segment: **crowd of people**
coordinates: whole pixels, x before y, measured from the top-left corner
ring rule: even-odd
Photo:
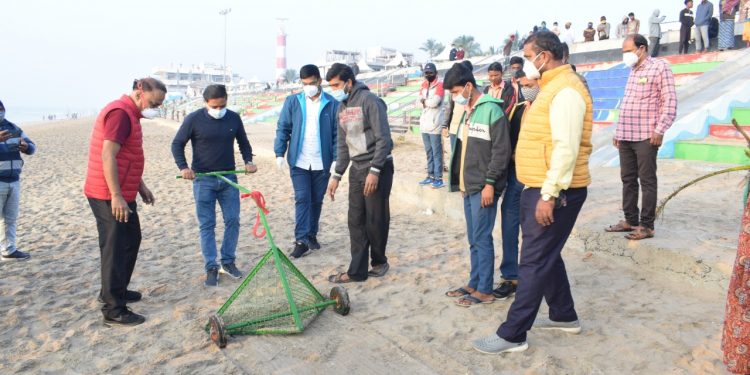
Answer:
[[[445,187],[463,202],[468,246],[468,277],[464,285],[444,293],[458,307],[486,305],[515,297],[496,333],[471,342],[479,352],[495,354],[527,350],[527,332],[536,329],[551,329],[576,334],[582,330],[561,253],[585,202],[591,179],[588,161],[592,151],[593,100],[586,81],[568,63],[569,51],[555,23],[550,31],[543,22],[541,29],[524,40],[522,57],[512,57],[505,68],[499,61],[488,66],[488,85],[478,85],[470,61],[457,62],[440,78],[435,64],[425,64],[420,99],[423,111],[419,121],[427,160],[427,177],[418,184],[438,189]],[[289,257],[299,259],[322,247],[317,239],[325,195],[334,201],[343,175],[348,172],[348,224],[351,256],[347,270],[329,275],[330,283],[364,282],[370,277],[384,277],[390,268],[386,254],[390,227],[389,199],[394,175],[393,146],[385,103],[360,82],[350,66],[335,63],[323,78],[315,65],[304,65],[298,73],[304,90],[287,98],[282,108],[273,145],[278,169],[288,169],[294,192],[295,211],[294,246]],[[97,225],[101,258],[101,310],[105,325],[135,326],[147,319],[128,308],[143,297],[140,292],[128,289],[141,243],[141,229],[136,198],[153,205],[156,199],[142,178],[146,163],[140,119],[157,117],[167,91],[165,85],[152,77],[133,81],[132,91],[107,105],[97,117],[92,134],[84,190]],[[239,146],[244,172],[257,173],[251,146],[240,116],[227,108],[228,94],[224,85],[209,85],[203,93],[205,106],[185,116],[170,148],[182,177],[192,181],[207,288],[218,286],[220,274],[239,279],[245,275],[235,261],[239,227],[239,192],[224,180],[204,173],[236,169],[234,146]],[[631,14],[622,47],[623,62],[632,68],[612,143],[619,151],[624,220],[603,230],[622,233],[630,240],[654,238],[657,189],[657,152],[676,115],[677,101],[674,78],[667,63],[651,57],[649,38],[638,33],[639,21]],[[3,260],[28,259],[30,255],[16,248],[15,235],[20,192],[21,154],[33,155],[37,148],[21,129],[5,119],[5,108],[0,105],[0,205],[2,226],[0,252]],[[750,313],[745,301],[734,302],[732,329],[725,331],[725,360],[732,372],[750,372],[747,338],[731,334],[750,327],[750,323],[740,318]],[[502,261],[499,268],[500,282],[495,284],[495,246],[493,234],[499,204],[501,213]],[[221,248],[216,250],[216,202],[220,206],[225,228]],[[444,181],[443,139],[450,140],[449,174]],[[550,306],[548,319],[535,320],[543,299]],[[609,34],[609,26],[594,30],[591,23],[587,33]],[[192,161],[188,163],[185,154],[186,143],[192,143]],[[321,89],[325,77],[331,93]],[[735,285],[747,294],[748,285]],[[504,79],[504,68],[509,69],[509,79]]]

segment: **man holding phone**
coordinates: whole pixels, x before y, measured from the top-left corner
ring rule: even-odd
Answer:
[[[0,214],[0,222],[2,230],[0,230],[0,257],[1,261],[22,260],[30,259],[30,254],[19,250],[16,245],[16,238],[17,218],[19,213],[20,193],[20,176],[23,164],[21,153],[32,155],[36,150],[36,146],[18,126],[5,119],[5,107],[0,101]]]

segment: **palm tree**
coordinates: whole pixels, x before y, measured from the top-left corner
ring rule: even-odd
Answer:
[[[473,36],[466,35],[462,35],[454,39],[453,43],[458,47],[462,47],[466,52],[466,58],[481,55],[482,53],[481,47],[479,43],[475,42],[475,40]]]
[[[432,58],[439,55],[446,48],[443,44],[438,42],[434,39],[428,39],[419,49],[428,53],[430,58]]]
[[[297,79],[298,75],[296,70],[294,69],[287,69],[284,73],[284,78],[285,82],[291,83],[295,81]]]

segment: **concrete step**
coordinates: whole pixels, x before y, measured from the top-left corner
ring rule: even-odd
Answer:
[[[702,140],[680,141],[675,144],[675,159],[692,160],[721,163],[742,165],[750,163],[750,159],[744,154],[748,144],[741,140],[729,139],[722,139],[714,137],[709,137]]]

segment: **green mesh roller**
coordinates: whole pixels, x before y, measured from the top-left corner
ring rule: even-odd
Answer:
[[[285,334],[300,333],[324,310],[329,306],[333,306],[336,313],[346,316],[350,310],[347,290],[337,285],[330,291],[329,298],[324,297],[293,264],[274,243],[267,221],[264,197],[228,179],[223,175],[245,173],[245,171],[225,171],[223,172],[198,173],[197,176],[216,176],[239,190],[242,198],[252,198],[256,203],[258,210],[253,234],[257,237],[266,237],[270,246],[269,250],[249,273],[239,286],[215,314],[211,316],[206,327],[212,341],[222,348],[226,346],[228,335]],[[263,231],[258,233],[259,222],[263,227]]]

